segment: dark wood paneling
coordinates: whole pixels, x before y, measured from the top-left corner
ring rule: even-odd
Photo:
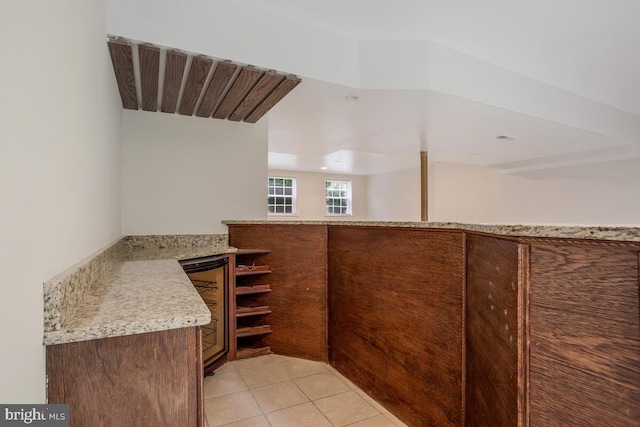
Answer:
[[[213,60],[204,56],[200,56],[193,58],[179,109],[179,114],[191,116],[193,113],[205,82],[207,78],[213,62]]]
[[[258,107],[254,109],[252,113],[244,119],[245,122],[254,123],[258,121],[262,117],[274,106],[301,82],[301,79],[294,77],[287,77],[262,101]]]
[[[326,361],[327,309],[326,281],[327,269],[327,235],[326,226],[299,225],[229,225],[230,245],[241,248],[254,248],[269,249],[271,253],[260,256],[260,261],[268,264],[272,273],[258,280],[270,284],[272,292],[264,296],[265,304],[270,306],[272,314],[267,315],[265,321],[271,325],[272,333],[264,338],[264,342],[277,354],[304,358],[313,360]]]
[[[214,110],[225,93],[228,84],[238,68],[238,65],[227,61],[218,63],[196,114],[199,117],[210,117]]]
[[[464,282],[463,234],[459,232],[334,226],[329,228],[329,328],[330,362],[341,372],[402,420],[412,426],[459,426],[463,424],[462,359],[462,298]]]
[[[239,74],[233,82],[231,87],[225,96],[222,102],[213,114],[213,118],[226,119],[240,103],[246,95],[256,83],[262,74],[263,72],[251,66],[244,66],[241,70]]]
[[[187,55],[177,51],[167,51],[165,69],[162,100],[161,107],[161,111],[167,113],[175,113],[187,59]]]
[[[518,294],[519,268],[518,243],[471,234],[467,234],[466,328],[466,415],[466,426],[506,427],[518,425],[518,407],[519,385],[518,360],[519,330]]]
[[[140,70],[142,97],[142,109],[146,111],[157,111],[158,82],[159,74],[159,62],[160,52],[159,48],[145,45],[139,45],[139,54]]]
[[[272,72],[265,72],[261,78],[246,96],[234,111],[228,119],[232,121],[239,121],[245,118],[268,96],[285,77],[285,76]]]
[[[640,325],[638,285],[638,250],[608,245],[575,246],[559,245],[531,245],[530,326],[530,426],[640,426]]]
[[[136,91],[131,47],[130,43],[116,40],[108,40],[108,46],[122,102],[123,108],[137,110],[138,106]]]
[[[48,403],[70,403],[71,425],[76,426],[178,426],[192,427],[198,425],[197,377],[198,357],[195,327],[49,346],[47,348]]]

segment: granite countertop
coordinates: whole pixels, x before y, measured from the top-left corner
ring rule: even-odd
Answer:
[[[640,242],[640,227],[598,226],[546,225],[472,224],[449,222],[409,222],[387,221],[343,221],[339,220],[317,221],[275,220],[224,220],[222,224],[231,225],[249,225],[253,224],[278,225],[320,225],[343,226],[395,227],[408,228],[453,229],[468,231],[472,231],[505,236],[536,238],[556,238]]]
[[[210,312],[177,260],[236,252],[224,242],[215,242],[204,246],[162,247],[137,241],[133,244],[125,238],[92,257],[83,261],[45,284],[45,321],[44,344],[49,345],[128,335],[208,324],[211,319]]]

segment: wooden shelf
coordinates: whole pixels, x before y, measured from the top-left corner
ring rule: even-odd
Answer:
[[[270,253],[270,250],[266,249],[252,249],[246,248],[248,249],[238,249],[237,254],[238,255],[250,255],[265,254]]]
[[[263,335],[271,333],[270,325],[262,325],[258,326],[248,327],[236,328],[236,337],[240,338],[243,337],[255,336],[259,335]]]
[[[251,357],[269,354],[271,353],[271,348],[267,346],[263,347],[255,348],[237,348],[237,359],[241,359]]]
[[[236,311],[236,317],[244,317],[262,315],[268,314],[272,313],[269,306],[244,307],[237,306]]]
[[[266,284],[259,284],[251,286],[236,286],[236,295],[249,295],[254,294],[267,293],[271,292],[270,285]]]
[[[261,274],[270,274],[271,272],[268,265],[257,265],[253,264],[249,265],[240,264],[236,266],[236,276],[258,275]]]

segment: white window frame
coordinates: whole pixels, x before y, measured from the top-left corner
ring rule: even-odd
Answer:
[[[353,196],[352,189],[352,182],[348,180],[329,179],[325,179],[325,216],[352,216],[352,200]],[[346,200],[346,213],[338,213],[330,212],[330,209],[332,206],[327,205],[328,199],[337,200]],[[340,188],[335,190],[335,188],[331,189],[327,188],[327,183],[339,183],[345,185],[345,189]],[[340,195],[336,196],[334,191],[346,191],[347,195],[345,196]],[[333,194],[328,194],[330,190]],[[340,205],[337,207],[342,207],[345,205]]]
[[[267,212],[269,216],[291,216],[296,215],[297,189],[297,181],[295,177],[275,176],[268,176],[267,185]],[[271,179],[275,180],[279,179],[286,180],[291,180],[292,182],[291,189],[292,187],[292,194],[291,196],[292,200],[291,204],[292,212],[269,212],[269,207],[272,206],[269,202],[269,197],[288,197],[290,196],[285,194],[281,195],[275,194],[270,194],[270,189],[273,188],[275,193],[279,187],[270,185],[270,181]],[[274,206],[274,211],[275,211],[279,205],[276,203],[272,205]],[[283,204],[282,206],[287,206],[287,204]],[[286,189],[284,186],[281,188]]]

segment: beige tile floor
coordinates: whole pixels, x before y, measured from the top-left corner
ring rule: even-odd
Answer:
[[[402,427],[406,426],[330,366],[322,363],[271,354],[227,363],[204,380],[205,413],[208,426],[243,427]]]

